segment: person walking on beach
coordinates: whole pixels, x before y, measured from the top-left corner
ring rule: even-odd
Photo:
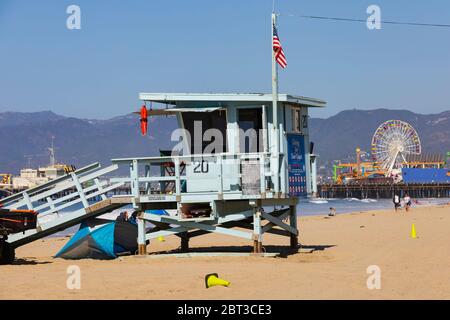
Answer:
[[[406,211],[409,211],[409,207],[410,208],[412,204],[411,199],[408,193],[405,193],[404,199],[404,203]]]
[[[398,194],[394,194],[393,200],[395,211],[397,211],[401,204],[400,197]]]

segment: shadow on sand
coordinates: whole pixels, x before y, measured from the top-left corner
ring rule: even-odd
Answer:
[[[286,258],[291,255],[299,253],[312,253],[316,251],[321,251],[325,250],[329,248],[335,247],[335,245],[302,245],[297,248],[290,248],[289,246],[277,245],[268,245],[263,247],[263,253],[276,253],[279,257]],[[189,248],[189,253],[252,253],[253,247],[251,246],[212,246],[210,247],[195,247]],[[152,252],[151,255],[162,254],[171,254],[186,253],[179,248],[173,250]]]
[[[18,258],[14,260],[14,262],[10,265],[37,265],[50,264],[53,262],[47,261],[38,261],[34,259],[26,258]]]

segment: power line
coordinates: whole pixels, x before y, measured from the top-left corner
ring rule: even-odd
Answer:
[[[367,21],[368,20],[363,19],[359,19],[345,18],[337,17],[317,16],[307,15],[285,14],[278,14],[281,16],[285,16],[301,18],[307,19],[326,20],[346,22],[353,22],[366,23]],[[446,28],[450,28],[450,24],[425,23],[413,22],[390,21],[381,21],[382,24],[403,25],[414,26],[435,27]]]

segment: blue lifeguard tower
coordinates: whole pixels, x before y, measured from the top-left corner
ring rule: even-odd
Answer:
[[[261,252],[262,235],[266,232],[289,236],[293,247],[297,246],[296,204],[299,198],[312,194],[314,182],[308,123],[308,108],[326,106],[325,102],[321,100],[279,93],[277,109],[273,110],[272,94],[206,94],[184,93],[140,93],[140,99],[150,105],[160,104],[164,107],[148,109],[149,117],[169,115],[176,116],[180,130],[172,135],[178,146],[160,157],[113,159],[113,164],[130,166],[130,177],[112,179],[116,183],[130,184],[133,207],[142,212],[139,216],[139,253],[144,254],[146,250],[146,241],[162,236],[177,235],[182,238],[181,248],[187,250],[189,239],[209,232],[235,236],[254,241],[254,252]],[[153,209],[172,210],[173,214],[168,217],[145,212]],[[146,232],[146,222],[151,222],[159,227],[156,231]],[[289,224],[283,222],[289,217]],[[241,229],[251,229],[247,233]],[[262,220],[268,220],[264,226]],[[237,226],[242,230],[233,230]]]

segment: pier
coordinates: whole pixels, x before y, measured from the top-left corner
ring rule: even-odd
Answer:
[[[401,183],[397,184],[392,183],[388,184],[322,184],[318,186],[318,193],[321,198],[355,198],[364,199],[368,198],[377,199],[390,199],[396,194],[402,198],[406,192],[413,198],[450,198],[450,184],[405,184]]]

